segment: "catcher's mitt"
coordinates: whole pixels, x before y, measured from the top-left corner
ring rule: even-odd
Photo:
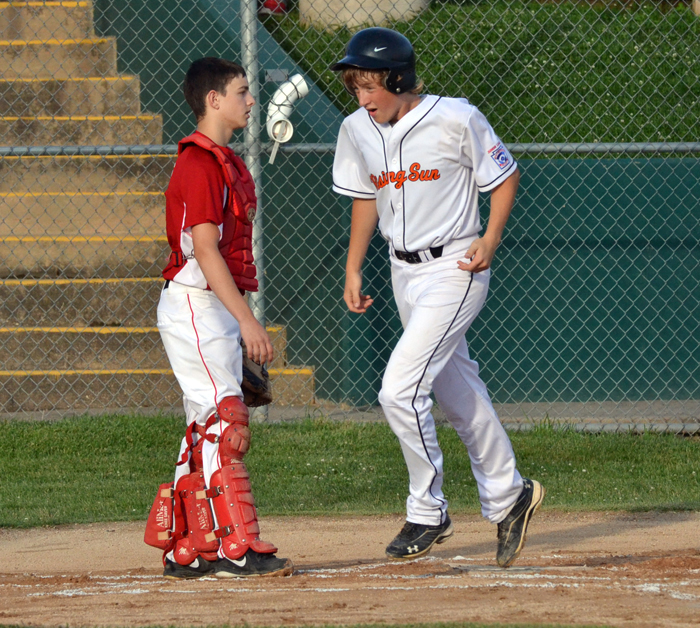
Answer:
[[[245,343],[241,340],[242,353],[243,357],[243,377],[241,387],[244,397],[244,402],[247,407],[257,407],[267,405],[272,402],[272,398],[271,385],[269,375],[265,367],[253,361],[248,355]]]

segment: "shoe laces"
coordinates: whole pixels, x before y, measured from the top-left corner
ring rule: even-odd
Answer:
[[[497,537],[498,541],[504,540],[507,538],[508,534],[507,528],[504,524],[504,522],[502,522],[497,525]]]
[[[416,531],[421,530],[424,526],[407,521],[401,530],[398,535],[398,539],[404,540],[405,539],[412,539]]]

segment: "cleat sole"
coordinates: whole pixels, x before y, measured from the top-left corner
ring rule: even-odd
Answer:
[[[225,571],[219,571],[213,574],[216,577],[222,579],[249,578],[254,577],[287,577],[293,575],[294,571],[293,562],[289,559],[287,559],[284,565],[280,568],[276,570],[264,573],[236,574]]]

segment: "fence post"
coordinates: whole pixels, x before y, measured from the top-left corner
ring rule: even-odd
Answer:
[[[692,3],[693,10],[696,15],[700,16],[700,0],[693,0],[693,5]]]
[[[265,309],[264,251],[263,228],[264,221],[260,132],[261,133],[260,115],[261,107],[260,99],[257,24],[257,0],[241,0],[241,44],[242,64],[247,74],[251,94],[256,102],[251,112],[248,124],[244,131],[245,161],[255,183],[258,202],[257,212],[253,227],[253,252],[257,269],[259,288],[257,293],[250,293],[249,301],[253,314],[262,325],[266,326]],[[255,414],[262,420],[266,420],[268,416],[267,406],[255,409]]]

